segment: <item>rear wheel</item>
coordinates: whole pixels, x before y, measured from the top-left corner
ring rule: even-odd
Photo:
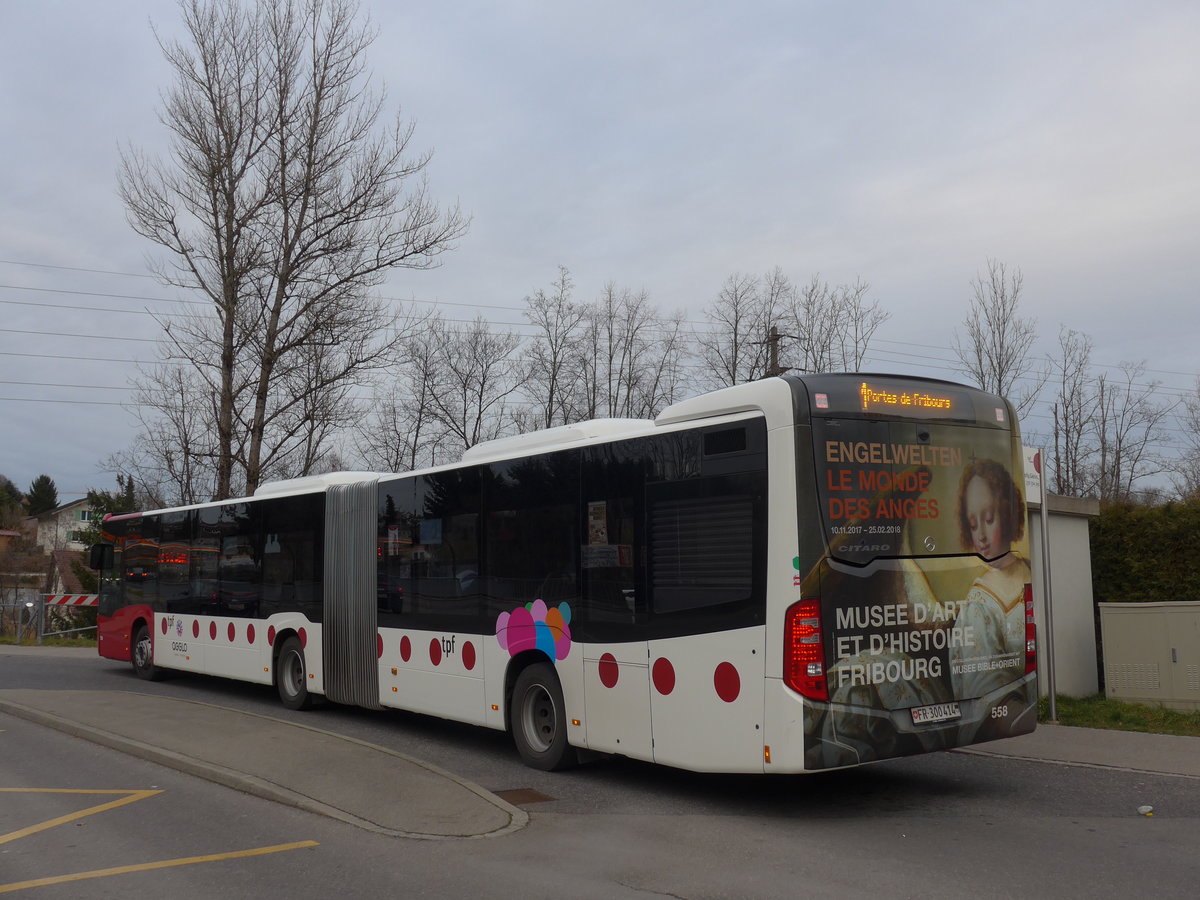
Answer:
[[[571,767],[579,762],[576,749],[567,743],[567,730],[561,686],[553,667],[546,663],[537,663],[524,669],[517,678],[512,697],[511,712],[511,729],[514,742],[523,761],[531,767],[548,771]]]
[[[307,674],[303,647],[298,637],[292,636],[283,641],[276,664],[276,684],[281,701],[285,707],[297,710],[311,708],[313,698],[307,687]]]
[[[141,625],[136,629],[132,650],[132,665],[137,676],[146,680],[160,680],[162,671],[153,663],[153,646],[149,629],[145,625]]]

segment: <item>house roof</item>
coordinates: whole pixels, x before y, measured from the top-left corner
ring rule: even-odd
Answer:
[[[84,563],[85,555],[84,551],[64,550],[60,549],[52,551],[53,566],[58,571],[64,593],[77,594],[84,592],[72,562]]]
[[[29,518],[41,520],[48,517],[56,517],[61,514],[79,507],[89,505],[88,499],[85,497],[61,505],[51,510],[45,511]]]

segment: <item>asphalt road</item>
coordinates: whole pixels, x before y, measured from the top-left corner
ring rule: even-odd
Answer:
[[[1200,874],[1200,780],[955,753],[937,754],[824,775],[776,778],[699,775],[618,759],[605,759],[565,774],[540,773],[522,766],[505,735],[419,716],[328,706],[306,714],[284,710],[271,689],[191,676],[150,684],[136,680],[128,667],[85,654],[0,655],[0,688],[140,691],[196,700],[312,724],[424,759],[493,791],[530,790],[545,798],[526,802],[531,825],[501,839],[425,842],[382,837],[200,782],[7,717],[0,717],[0,758],[22,762],[0,773],[0,787],[68,787],[169,785],[165,794],[137,801],[111,813],[118,844],[99,853],[103,866],[125,863],[119,850],[146,847],[137,860],[170,858],[315,840],[318,846],[96,879],[69,887],[36,887],[36,896],[102,897],[160,888],[164,879],[200,879],[173,883],[168,895],[328,897],[331,888],[353,896],[626,897],[648,896],[703,897],[1000,897],[1195,896]],[[0,834],[38,818],[37,802],[64,803],[60,795],[26,795],[14,821],[10,794],[0,796]],[[0,845],[0,888],[41,869],[26,866],[12,875],[4,852],[54,840],[49,831]],[[162,810],[169,795],[172,813],[140,837],[133,808]],[[50,873],[95,868],[97,853]],[[194,833],[207,839],[198,845],[157,840]],[[68,764],[66,755],[105,761],[96,767]],[[213,822],[221,823],[221,847],[212,849]],[[244,832],[223,826],[262,822]],[[1137,813],[1145,804],[1155,807],[1152,819]]]

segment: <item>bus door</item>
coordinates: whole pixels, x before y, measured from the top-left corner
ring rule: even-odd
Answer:
[[[587,747],[649,761],[653,756],[651,725],[650,675],[647,640],[648,602],[644,561],[636,551],[642,540],[646,445],[644,441],[632,441],[625,444],[584,450],[581,487],[583,520],[581,563],[584,598],[576,631],[582,639],[584,704]]]

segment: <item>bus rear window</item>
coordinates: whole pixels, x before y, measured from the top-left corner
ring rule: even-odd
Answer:
[[[964,540],[956,512],[965,474],[983,460],[991,460],[1009,474],[1013,469],[1013,451],[1010,432],[1003,429],[909,421],[872,421],[860,419],[813,419],[812,428],[823,530],[832,556],[849,563],[865,564],[878,557],[935,556],[979,552]],[[1010,477],[1011,491],[1018,490]]]

